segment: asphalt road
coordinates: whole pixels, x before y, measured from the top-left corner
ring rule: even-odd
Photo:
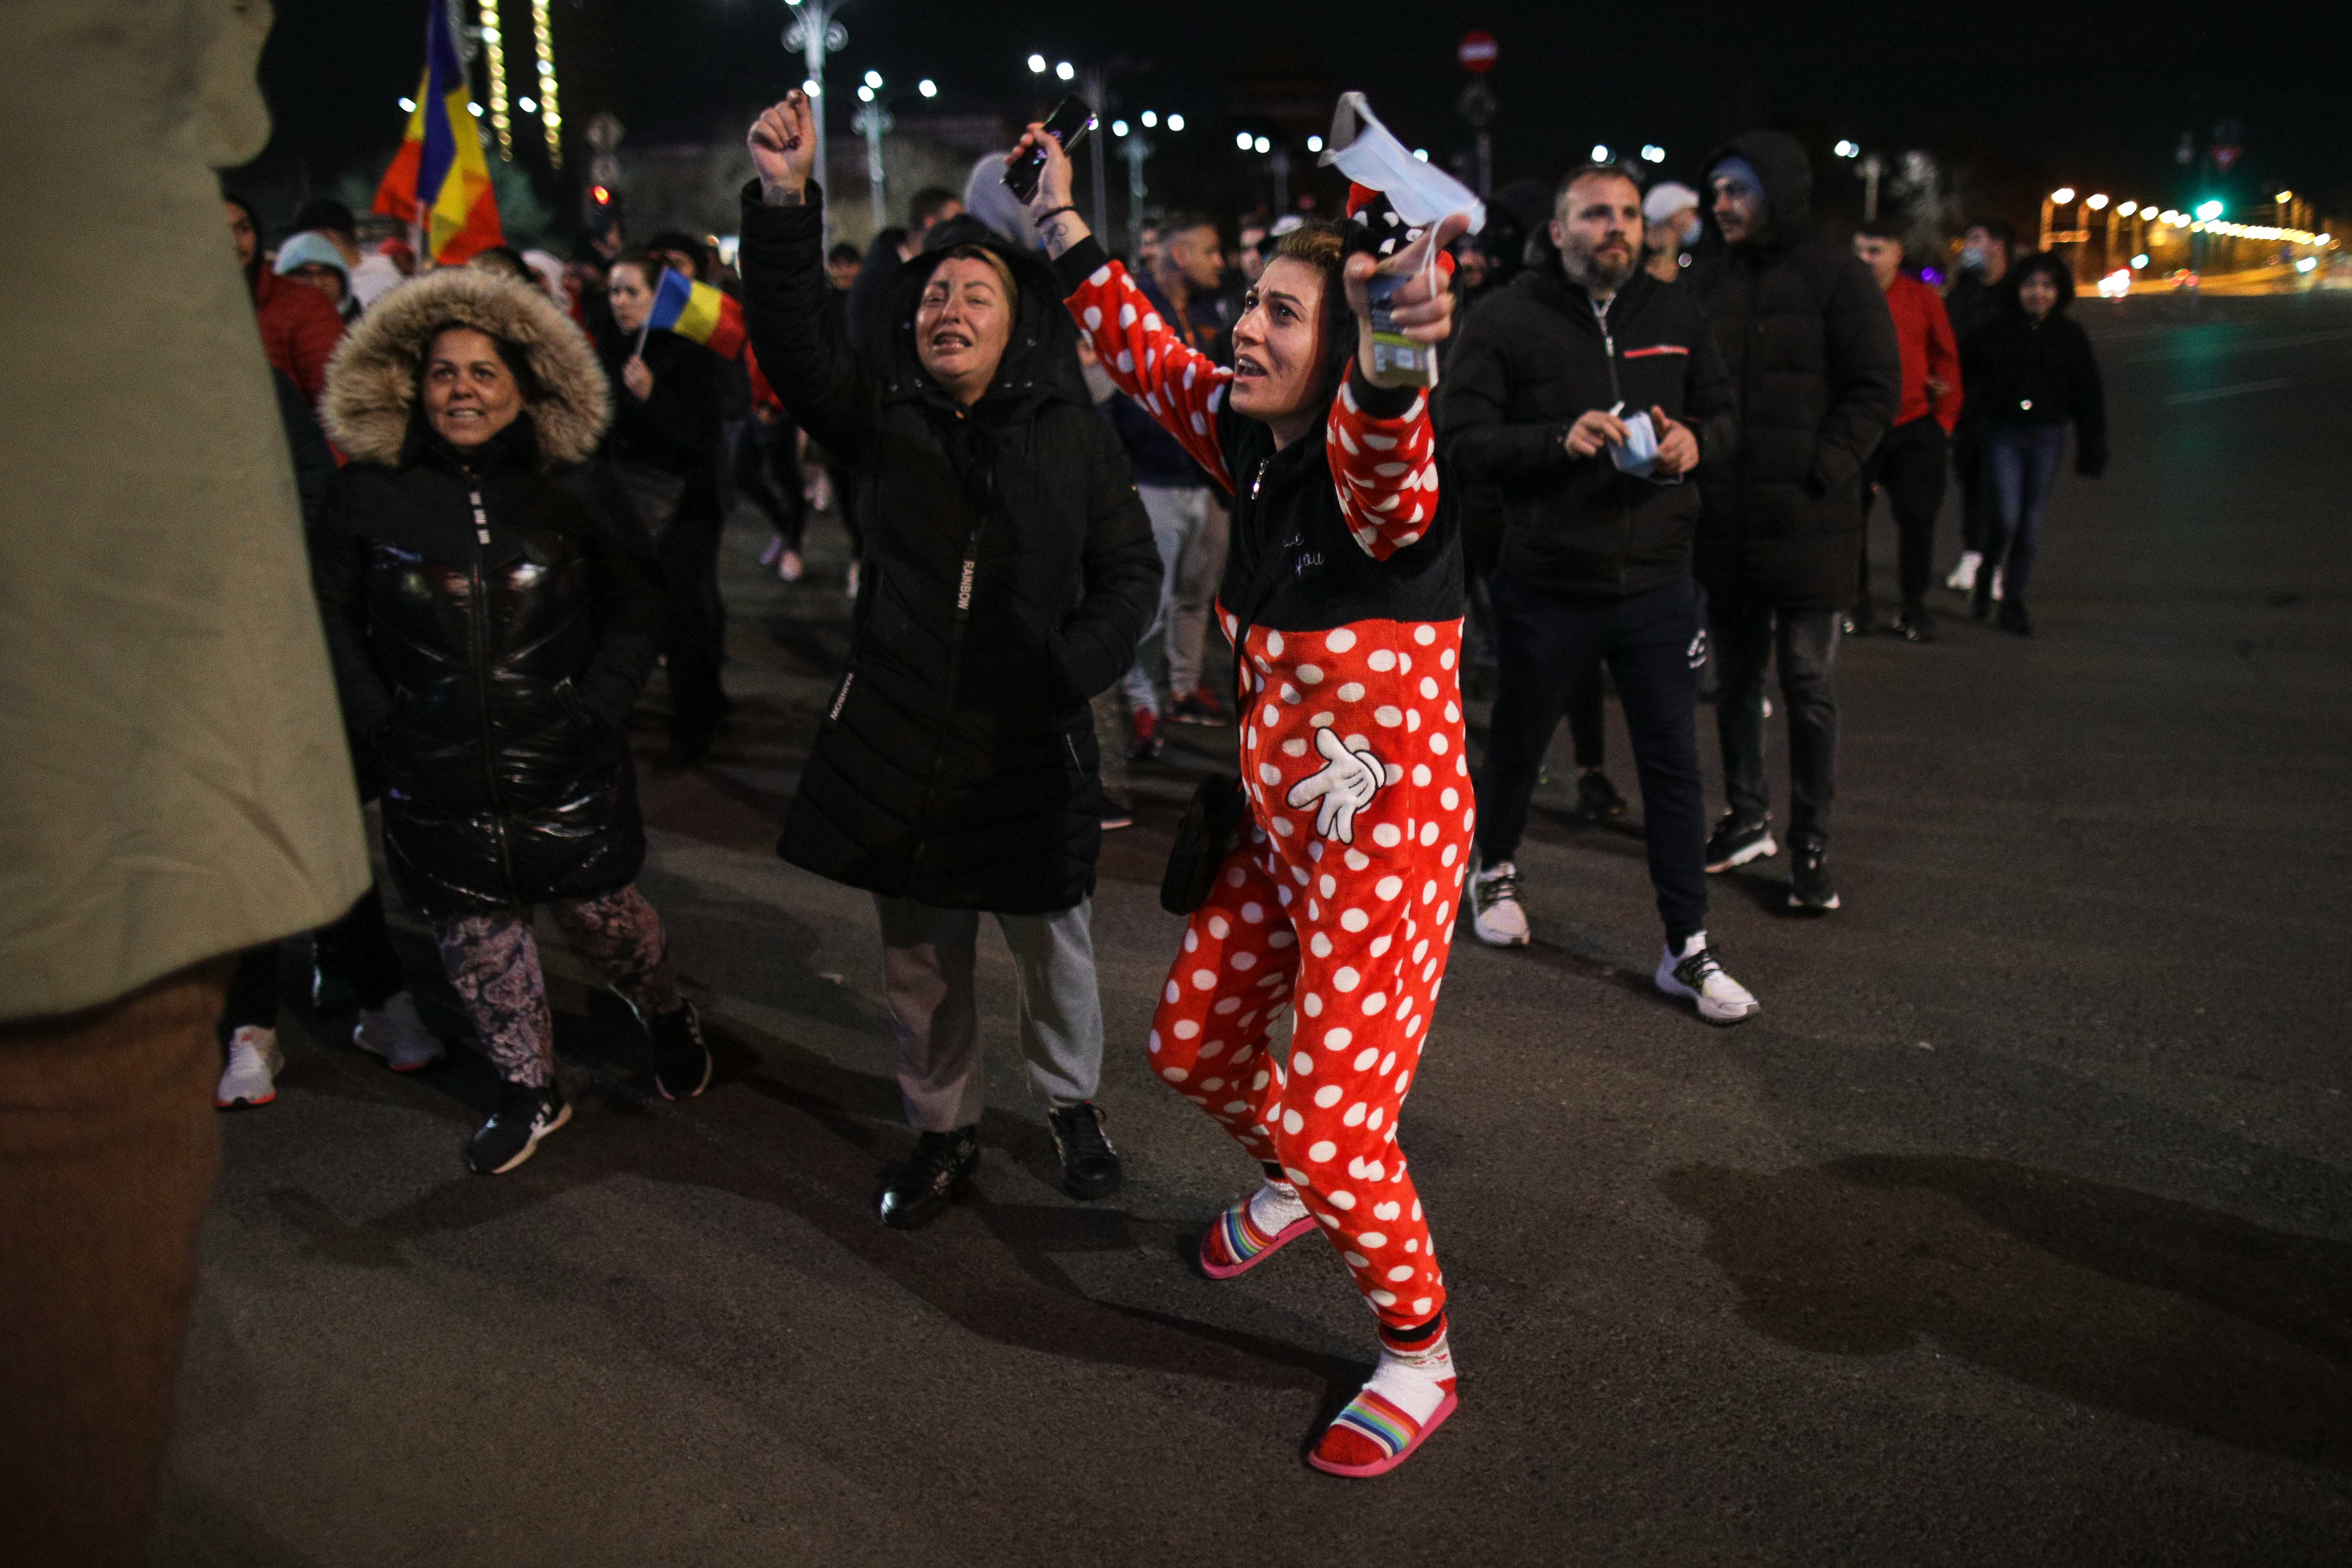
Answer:
[[[740,720],[709,771],[647,776],[652,895],[721,1053],[715,1090],[684,1107],[657,1100],[617,1007],[551,942],[573,1122],[509,1178],[467,1176],[459,1152],[491,1098],[478,1058],[400,1079],[292,1009],[279,1102],[231,1119],[167,1477],[163,1561],[232,1564],[1073,1563],[2340,1563],[2352,1557],[2352,1134],[2346,1124],[2352,569],[2352,300],[2088,301],[2116,408],[2108,477],[2062,480],[2045,542],[2031,643],[1970,626],[1947,593],[1936,646],[1859,639],[1842,651],[1843,759],[1832,857],[1846,908],[1814,924],[1781,912],[1782,858],[1717,882],[1713,931],[1765,1011],[1735,1031],[1707,1028],[1650,990],[1659,939],[1635,831],[1579,830],[1552,795],[1522,859],[1538,945],[1503,954],[1461,941],[1404,1129],[1453,1289],[1462,1409],[1404,1470],[1366,1485],[1308,1471],[1302,1448],[1369,1368],[1370,1324],[1337,1261],[1309,1242],[1232,1284],[1201,1281],[1183,1255],[1252,1168],[1144,1068],[1141,1037],[1180,925],[1154,899],[1175,807],[1223,735],[1204,731],[1139,780],[1145,821],[1107,848],[1095,924],[1111,1045],[1103,1097],[1130,1174],[1116,1200],[1083,1206],[1057,1194],[1050,1141],[1011,1063],[1011,973],[993,936],[982,949],[992,1098],[976,1196],[924,1233],[887,1232],[869,1214],[876,1163],[901,1151],[868,900],[782,865],[771,845],[845,638],[838,531],[819,524],[814,581],[787,588],[754,573],[749,524],[729,546]]]

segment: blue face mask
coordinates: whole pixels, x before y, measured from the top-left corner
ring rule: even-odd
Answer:
[[[1963,247],[1958,258],[1958,265],[1965,269],[1974,272],[1982,272],[1988,268],[1990,258],[1983,247],[1969,245]]]
[[[1702,220],[1695,214],[1685,224],[1679,233],[1679,237],[1682,247],[1686,249],[1695,247],[1704,233]]]

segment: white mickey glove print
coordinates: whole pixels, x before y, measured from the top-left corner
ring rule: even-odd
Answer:
[[[1370,803],[1385,780],[1383,764],[1361,740],[1352,747],[1342,743],[1333,728],[1320,727],[1314,732],[1317,750],[1327,761],[1324,768],[1295,784],[1285,798],[1293,808],[1303,808],[1321,798],[1314,829],[1319,836],[1350,845],[1355,814]]]

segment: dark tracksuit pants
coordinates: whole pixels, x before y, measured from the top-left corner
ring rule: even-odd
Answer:
[[[1498,634],[1499,681],[1485,763],[1476,780],[1478,844],[1483,864],[1512,859],[1520,843],[1543,755],[1572,695],[1604,658],[1615,679],[1632,742],[1641,794],[1650,872],[1669,942],[1675,946],[1705,927],[1707,895],[1704,867],[1705,801],[1695,726],[1696,676],[1690,659],[1698,627],[1695,585],[1686,578],[1621,599],[1580,599],[1551,595],[1497,573],[1491,584]]]
[[[317,969],[348,983],[361,1009],[380,1009],[407,984],[401,960],[391,943],[379,889],[373,885],[341,919],[311,933]],[[278,1011],[278,944],[270,942],[239,954],[227,991],[219,1026],[225,1037],[239,1026],[274,1027]]]
[[[1710,642],[1718,672],[1717,718],[1729,806],[1743,821],[1760,822],[1769,816],[1769,797],[1765,766],[1762,700],[1767,670],[1777,652],[1790,739],[1790,840],[1796,847],[1824,847],[1830,807],[1833,797],[1837,717],[1832,681],[1839,637],[1839,613],[1830,610],[1778,610],[1769,600],[1717,595],[1709,600]]]
[[[1866,616],[1871,602],[1867,522],[1876,492],[1884,489],[1898,529],[1898,584],[1905,611],[1923,609],[1933,570],[1931,540],[1946,489],[1947,437],[1932,414],[1895,426],[1884,438],[1864,467],[1863,503],[1865,528],[1861,556],[1856,608]]]

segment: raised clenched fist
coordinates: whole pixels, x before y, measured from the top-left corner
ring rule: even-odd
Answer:
[[[815,134],[812,108],[804,92],[796,88],[758,117],[748,134],[747,143],[766,198],[772,202],[797,203],[802,197],[815,158]]]

